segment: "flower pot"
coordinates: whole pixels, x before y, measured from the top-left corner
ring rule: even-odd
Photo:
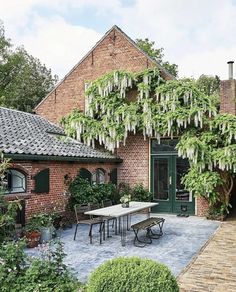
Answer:
[[[49,242],[52,238],[53,231],[53,227],[51,226],[49,227],[42,227],[41,230],[41,235],[40,242],[42,243]]]
[[[125,202],[127,203],[122,203],[122,207],[124,208],[128,208],[129,206],[129,202]]]
[[[27,241],[27,247],[32,248],[37,247],[39,243],[41,234],[39,231],[28,231],[30,232],[26,232],[25,234]]]

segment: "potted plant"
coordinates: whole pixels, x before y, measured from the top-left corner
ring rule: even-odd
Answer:
[[[36,215],[38,222],[38,223],[40,227],[41,235],[41,240],[40,238],[41,243],[50,241],[52,238],[52,237],[54,230],[53,223],[54,219],[54,215],[52,214],[45,213],[41,213],[41,214]]]
[[[131,195],[123,195],[120,199],[121,204],[122,202],[122,207],[126,208],[129,207],[129,203],[131,200]]]
[[[39,243],[41,235],[40,228],[37,221],[35,217],[32,217],[29,221],[24,228],[24,234],[26,238],[27,243],[27,247],[32,248],[37,247]]]

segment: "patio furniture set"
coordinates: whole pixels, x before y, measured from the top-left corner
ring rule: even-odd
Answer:
[[[92,232],[94,224],[99,226],[100,240],[100,245],[106,237],[106,228],[107,230],[107,237],[110,237],[109,230],[110,224],[112,221],[112,227],[115,228],[115,234],[120,233],[122,246],[126,246],[126,232],[131,229],[134,231],[134,245],[139,247],[143,247],[147,245],[152,243],[152,239],[156,239],[163,235],[163,226],[165,219],[156,217],[150,217],[151,207],[158,205],[158,203],[143,202],[139,202],[133,201],[129,202],[129,207],[126,208],[122,207],[122,204],[112,205],[111,201],[102,202],[102,208],[99,208],[99,204],[83,204],[74,206],[77,222],[74,235],[74,239],[75,241],[78,229],[79,224],[86,224],[90,226],[89,232],[90,244],[92,244]],[[132,225],[131,224],[131,215],[139,212],[146,209],[148,210],[147,215],[147,219],[141,221]],[[144,238],[141,238],[139,235],[140,230],[145,232]],[[83,214],[89,217],[86,219],[80,219]],[[157,233],[153,231],[153,227],[157,227],[158,231]]]

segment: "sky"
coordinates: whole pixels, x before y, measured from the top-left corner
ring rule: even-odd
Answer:
[[[138,38],[148,38],[154,42],[157,48],[164,47],[164,60],[179,65],[179,77],[191,77],[198,78],[201,74],[218,75],[222,79],[228,79],[228,72],[227,61],[236,60],[236,39],[234,35],[236,31],[236,0],[101,0],[0,0],[0,18],[4,24],[7,37],[17,46],[24,46],[27,51],[35,57],[37,57],[51,69],[53,74],[57,74],[62,79],[113,25],[117,25],[129,36],[134,40]]]

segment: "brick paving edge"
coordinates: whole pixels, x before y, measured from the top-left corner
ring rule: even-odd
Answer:
[[[224,225],[224,222],[221,222],[220,224],[214,232],[209,238],[206,242],[200,249],[197,254],[193,257],[189,263],[180,273],[176,278],[178,282],[180,278],[180,277],[188,271],[197,259],[200,254],[202,254],[202,253],[211,241],[215,236],[218,231],[222,226],[223,223]]]

